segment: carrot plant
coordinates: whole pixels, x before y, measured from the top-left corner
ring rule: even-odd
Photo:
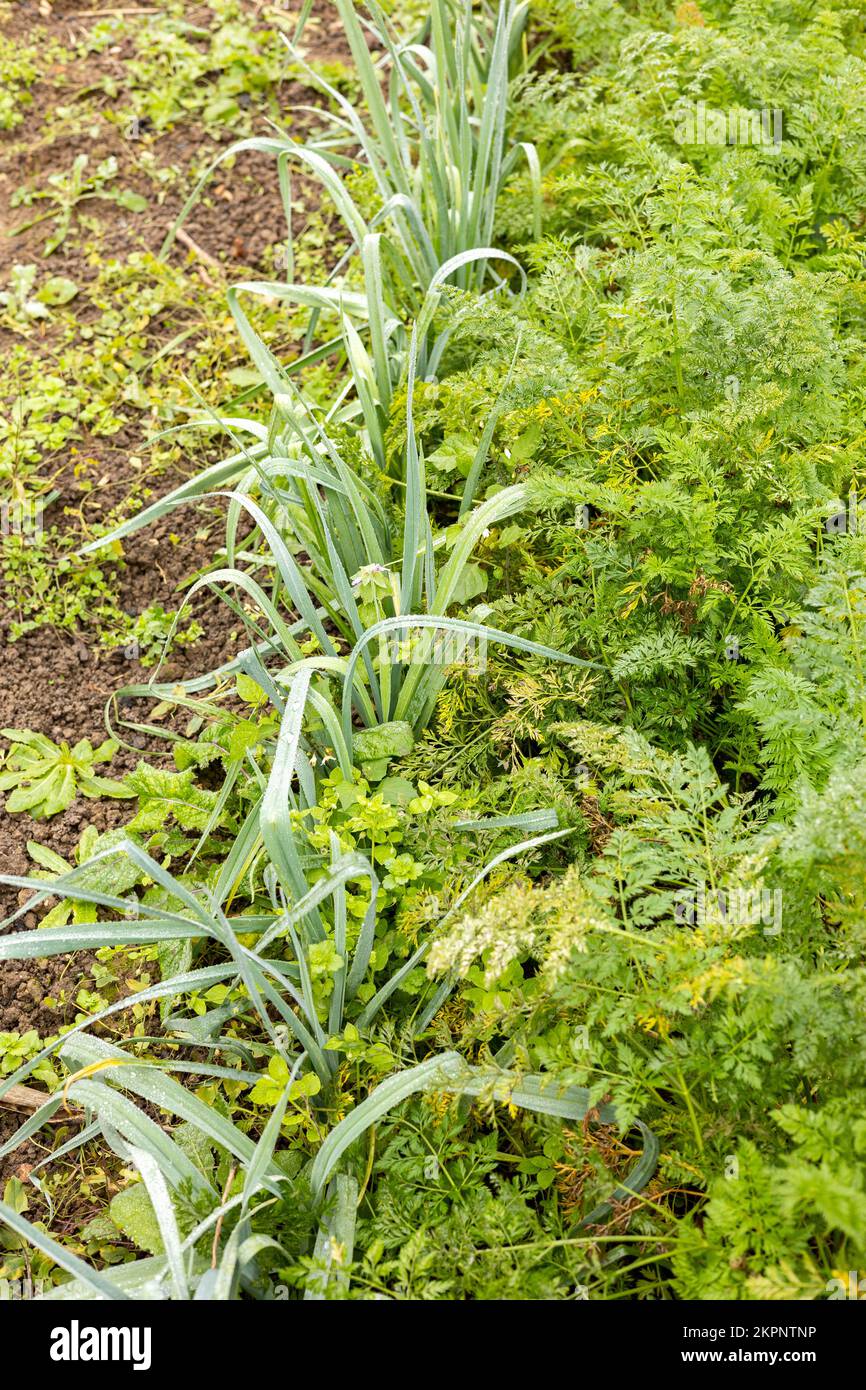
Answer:
[[[863,317],[862,168],[841,151],[862,120],[863,42],[851,8],[739,4],[538,6],[502,5],[434,2],[421,33],[405,41],[380,7],[337,0],[363,96],[357,105],[310,73],[331,106],[305,144],[278,133],[233,146],[272,153],[289,221],[284,280],[244,280],[227,301],[259,381],[267,418],[214,409],[196,420],[229,436],[229,455],[116,529],[113,542],[199,498],[222,499],[227,512],[225,548],[188,591],[215,590],[247,634],[237,658],[190,681],[127,686],[121,697],[160,701],[150,726],[124,715],[116,732],[163,729],[176,771],[142,765],[126,782],[139,803],[125,830],[73,868],[36,845],[41,873],[3,879],[31,896],[0,939],[0,961],[77,951],[145,951],[160,973],[133,997],[157,1031],[107,1037],[131,1001],[119,998],[7,1069],[0,1091],[61,1069],[64,1077],[0,1155],[72,1105],[80,1122],[61,1153],[102,1138],[137,1175],[114,1214],[137,1253],[109,1269],[25,1214],[16,1189],[0,1216],[61,1272],[51,1297],[313,1298],[823,1298],[866,1259],[862,1059],[856,1043],[863,1004],[866,552],[859,499]],[[294,281],[292,174],[316,179],[344,226],[349,250],[320,283]],[[305,315],[295,360],[278,360],[254,326],[256,299]],[[49,897],[61,901],[45,931],[15,928]],[[288,56],[300,67],[305,8]],[[327,398],[312,383],[328,358]]]

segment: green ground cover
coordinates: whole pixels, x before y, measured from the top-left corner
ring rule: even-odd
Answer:
[[[35,748],[12,729],[0,779],[9,813],[49,817],[67,794],[118,796],[123,823],[60,855],[33,836],[33,875],[3,880],[32,894],[0,938],[0,963],[94,951],[88,1007],[56,1036],[0,1034],[0,1089],[38,1085],[46,1098],[0,1155],[54,1123],[45,1165],[5,1186],[0,1271],[35,1270],[57,1296],[157,1292],[164,1298],[823,1299],[866,1262],[863,1018],[866,836],[866,544],[858,495],[863,434],[866,216],[864,9],[861,3],[457,3],[433,0],[429,12],[335,0],[347,41],[346,60],[306,64],[303,15],[249,56],[231,16],[163,83],[160,34],[139,43],[127,69],[154,130],[191,112],[240,136],[180,175],[188,196],[162,254],[213,190],[265,155],[288,215],[286,235],[242,281],[207,280],[155,258],[102,266],[86,291],[96,316],[83,346],[76,290],[20,274],[3,305],[24,338],[8,370],[28,373],[27,335],[56,319],[58,375],[37,387],[63,396],[74,357],[75,406],[24,404],[11,445],[19,496],[44,495],[44,452],[67,448],[83,418],[107,434],[130,408],[159,431],[148,483],[68,544],[75,579],[55,576],[53,594],[96,584],[114,642],[130,639],[105,574],[133,538],[167,521],[180,533],[207,509],[211,553],[186,591],[228,604],[244,650],[210,673],[122,686],[109,720],[118,741],[144,727],[172,759],[146,756],[118,789],[103,750]],[[202,314],[185,369],[132,339],[142,369],[108,387],[114,340],[150,294],[176,334]],[[285,63],[319,111],[310,129],[279,129]],[[51,1219],[102,1165],[114,1176],[72,1234]],[[189,610],[141,627],[153,649],[191,631]],[[64,622],[33,579],[18,623]],[[19,537],[3,563],[35,571],[45,561]],[[300,230],[291,203],[307,184],[320,199]],[[183,480],[160,486],[172,449],[188,450]],[[48,898],[51,911],[33,931],[18,920]],[[149,720],[118,702],[151,700]]]

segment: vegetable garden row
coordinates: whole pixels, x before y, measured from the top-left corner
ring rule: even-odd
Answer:
[[[177,251],[203,198],[266,155],[287,222],[268,274],[231,283],[224,304],[249,361],[244,386],[155,436],[207,442],[201,467],[85,546],[94,558],[155,526],[189,529],[202,507],[218,508],[225,524],[166,635],[169,647],[203,594],[230,611],[243,648],[210,672],[120,684],[106,712],[112,744],[60,764],[46,736],[12,728],[0,780],[9,813],[46,818],[77,795],[123,798],[123,824],[93,837],[77,867],[35,843],[33,872],[1,877],[21,898],[0,936],[0,967],[79,952],[137,961],[133,984],[0,1072],[0,1094],[42,1091],[0,1156],[42,1136],[46,1157],[3,1195],[0,1264],[37,1274],[49,1299],[824,1299],[866,1261],[864,1012],[866,904],[866,544],[857,497],[866,395],[866,41],[860,0],[708,0],[704,3],[432,0],[428,15],[334,0],[352,61],[349,85],[305,60],[306,3],[285,48],[317,104],[304,133],[265,124],[219,152],[171,223],[162,257]],[[117,1177],[115,1195],[80,1227],[53,1218],[70,1160],[96,1153]],[[298,253],[298,188],[325,209],[328,243],[317,257]],[[135,734],[148,741],[137,771],[113,778],[110,756]]]

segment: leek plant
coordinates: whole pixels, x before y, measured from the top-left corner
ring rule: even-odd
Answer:
[[[369,961],[376,896],[375,872],[362,856],[335,855],[328,877],[314,885],[291,911],[284,907],[271,918],[226,916],[232,862],[246,854],[241,835],[208,901],[192,894],[131,840],[106,854],[126,853],[181,902],[180,911],[141,907],[143,922],[100,921],[41,933],[26,931],[0,937],[0,962],[103,946],[205,937],[224,948],[226,962],[189,970],[135,994],[136,1003],[173,998],[229,980],[242,981],[275,1050],[290,1066],[288,1081],[257,1143],[173,1078],[170,1071],[255,1083],[258,1073],[213,1063],[142,1060],[92,1034],[91,1028],[130,1005],[123,999],[72,1028],[0,1084],[0,1096],[31,1074],[39,1062],[56,1050],[70,1072],[62,1093],[53,1094],[0,1150],[2,1158],[57,1114],[67,1100],[85,1109],[85,1123],[54,1157],[70,1152],[101,1134],[113,1150],[142,1176],[159,1228],[165,1253],[100,1273],[2,1201],[0,1219],[73,1276],[49,1298],[226,1299],[241,1295],[262,1296],[263,1280],[257,1259],[277,1243],[251,1230],[255,1213],[281,1200],[287,1177],[273,1156],[295,1079],[308,1066],[329,1085],[336,1069],[334,1052],[327,1052],[328,1037],[336,1037]],[[581,1088],[551,1089],[540,1078],[469,1066],[456,1054],[447,1052],[392,1075],[328,1134],[307,1175],[314,1199],[323,1205],[323,1233],[343,1220],[342,1245],[352,1238],[357,1184],[339,1163],[369,1128],[403,1100],[423,1089],[490,1097],[568,1119],[585,1118],[590,1108],[589,1093]],[[307,952],[324,930],[316,908],[329,901],[332,908],[330,927],[336,947],[346,953],[345,883],[358,875],[371,878],[371,905],[348,969],[338,974],[326,1027],[320,1021],[313,1001]],[[228,1154],[243,1175],[240,1192],[220,1193],[183,1146],[148,1116],[131,1096],[182,1121],[219,1152]],[[125,901],[80,885],[80,870],[51,883],[3,876],[4,883],[32,888],[42,896],[67,891],[99,907],[121,911]],[[659,1145],[639,1121],[645,1150],[628,1179],[585,1222],[601,1220],[615,1202],[640,1191],[654,1172]],[[495,864],[566,832],[558,831],[515,844],[485,867],[451,909],[450,917]],[[209,1264],[202,1258],[201,1245],[231,1212],[239,1218],[218,1256]],[[180,1233],[177,1205],[191,1190],[205,1214],[184,1237]],[[391,991],[380,990],[358,1017],[368,1027]],[[290,936],[295,960],[287,964],[272,948]],[[274,813],[268,833],[286,832],[287,814]],[[234,1041],[210,1031],[211,1046],[231,1049]],[[270,780],[277,788],[287,769],[278,759]],[[600,1120],[615,1123],[613,1108],[601,1106]],[[282,1031],[270,1021],[269,1004],[285,1023]],[[240,936],[259,936],[255,948],[241,943]],[[330,1250],[324,1238],[316,1245],[323,1260]],[[297,719],[287,741],[297,750]]]
[[[304,146],[282,136],[235,145],[274,153],[290,227],[287,283],[248,282],[229,291],[229,307],[272,400],[269,422],[215,415],[236,444],[231,455],[94,545],[120,538],[194,498],[222,496],[228,501],[226,562],[195,584],[214,588],[246,624],[251,645],[226,667],[181,686],[133,686],[120,694],[160,696],[209,716],[215,709],[197,695],[235,670],[256,680],[281,717],[267,774],[251,759],[249,811],[213,883],[183,883],[131,838],[87,862],[122,854],[165,893],[168,906],[141,903],[138,920],[125,920],[126,900],[95,889],[80,869],[50,880],[3,876],[0,881],[34,892],[28,911],[49,896],[71,897],[109,914],[99,920],[0,936],[0,962],[110,946],[181,942],[181,965],[173,975],[134,994],[135,1002],[170,1004],[219,983],[243,989],[271,1055],[283,1058],[289,1079],[257,1143],[171,1077],[172,1071],[255,1083],[258,1072],[216,1063],[144,1060],[93,1035],[93,1027],[129,1005],[123,999],[69,1031],[0,1084],[0,1095],[26,1078],[45,1056],[58,1051],[69,1073],[63,1095],[50,1096],[0,1152],[6,1153],[55,1115],[66,1097],[85,1111],[85,1125],[61,1150],[66,1153],[98,1134],[143,1178],[158,1224],[164,1254],[98,1273],[8,1206],[0,1205],[0,1217],[73,1276],[52,1297],[219,1299],[262,1294],[260,1259],[276,1242],[253,1229],[255,1215],[283,1199],[288,1179],[274,1154],[295,1081],[314,1076],[324,1120],[339,1068],[335,1043],[349,1022],[366,1031],[427,950],[428,940],[371,992],[379,883],[372,859],[342,850],[333,834],[328,855],[311,856],[294,823],[317,806],[322,769],[335,762],[350,781],[364,735],[377,731],[379,757],[426,727],[447,673],[432,652],[439,631],[581,666],[594,664],[485,625],[478,615],[455,614],[467,565],[482,535],[525,506],[525,488],[508,486],[474,505],[474,490],[492,432],[485,432],[453,532],[435,537],[428,513],[424,460],[412,424],[415,382],[435,373],[454,325],[453,307],[441,313],[445,284],[476,293],[503,286],[495,265],[522,272],[513,258],[492,248],[497,195],[519,157],[539,171],[533,148],[506,149],[508,74],[520,41],[527,5],[504,0],[496,13],[434,0],[425,42],[399,44],[375,2],[369,5],[379,57],[373,58],[352,0],[337,0],[364,93],[365,115],[315,77],[337,108],[326,129]],[[514,1104],[573,1119],[588,1115],[589,1095],[577,1088],[554,1095],[536,1078],[471,1066],[448,1052],[406,1067],[383,1082],[326,1136],[306,1176],[323,1218],[316,1252],[324,1269],[307,1296],[325,1296],[332,1274],[334,1240],[350,1250],[358,1188],[346,1158],[367,1129],[403,1099],[425,1089],[508,1098]],[[335,202],[358,257],[363,288],[295,285],[291,268],[291,166],[316,177]],[[255,332],[240,302],[243,294],[268,294],[310,309],[309,339],[295,369],[340,346],[348,368],[345,384],[324,416],[307,402]],[[132,1098],[173,1115],[234,1161],[242,1175],[240,1191],[224,1192]],[[439,921],[442,927],[494,867],[572,832],[546,810],[494,820],[496,828],[529,833],[486,863]],[[370,477],[387,477],[384,437],[395,387],[407,383],[407,443],[402,462],[403,520],[395,520]],[[268,892],[269,913],[232,915],[231,903],[258,866]],[[216,1052],[236,1046],[222,1031],[227,1012],[218,1008],[184,1025]],[[357,166],[372,174],[381,207],[365,219],[342,176]],[[314,994],[312,953],[328,941],[338,963],[326,1006]],[[419,1041],[452,985],[448,980],[420,1000],[410,1036]],[[615,1199],[640,1190],[654,1169],[658,1145],[644,1130],[644,1155]],[[357,430],[372,469],[349,465],[339,441],[347,428]],[[349,928],[348,888],[366,883],[367,905],[359,927]],[[191,1191],[204,1215],[183,1235],[178,1203]],[[326,315],[337,317],[338,337],[314,346],[317,323]],[[219,1231],[228,1214],[238,1217],[220,1250]],[[252,534],[239,539],[244,515],[253,522]],[[209,963],[194,965],[196,941]],[[213,1232],[213,1259],[200,1253]]]
[[[498,193],[521,159],[527,159],[533,181],[536,233],[541,234],[540,165],[532,144],[509,145],[507,135],[509,72],[519,50],[529,6],[525,0],[501,0],[494,15],[486,4],[481,14],[471,0],[433,0],[425,42],[401,42],[394,36],[376,0],[369,0],[370,22],[363,24],[352,0],[335,0],[362,88],[365,109],[360,111],[305,63],[294,42],[288,42],[293,60],[305,69],[311,82],[336,108],[320,132],[302,145],[283,134],[237,142],[224,152],[199,181],[166,244],[167,248],[219,163],[248,149],[268,153],[277,158],[281,191],[289,225],[286,252],[287,279],[292,279],[291,170],[294,164],[323,185],[358,252],[375,225],[387,225],[392,234],[390,264],[411,312],[416,314],[427,288],[443,265],[466,252],[492,245]],[[357,168],[370,172],[381,204],[372,218],[367,218],[341,176]],[[484,260],[458,266],[455,282],[462,288],[481,288],[492,270]],[[369,29],[380,57],[373,58],[365,35]]]
[[[328,873],[310,885],[294,844],[290,813],[302,803],[309,778],[300,747],[307,671],[295,676],[261,813],[261,831],[275,869],[269,879],[274,908],[271,915],[229,917],[227,905],[248,858],[256,820],[251,815],[227,857],[214,888],[193,893],[131,839],[95,858],[125,854],[170,894],[175,910],[141,904],[142,921],[98,920],[40,933],[15,931],[0,938],[0,962],[100,947],[202,939],[220,950],[224,960],[183,972],[135,994],[136,1003],[179,998],[222,982],[242,983],[275,1054],[285,1059],[289,1079],[257,1143],[171,1077],[174,1071],[255,1083],[258,1073],[213,1063],[145,1061],[92,1035],[93,1027],[130,1005],[122,999],[64,1033],[0,1084],[0,1096],[26,1078],[40,1062],[57,1050],[70,1072],[63,1093],[52,1095],[0,1150],[0,1158],[54,1117],[67,1099],[85,1109],[85,1124],[59,1151],[68,1153],[101,1133],[116,1153],[140,1172],[158,1223],[165,1254],[101,1274],[2,1202],[0,1218],[71,1274],[72,1281],[56,1290],[54,1297],[221,1299],[260,1292],[262,1281],[256,1258],[275,1243],[253,1232],[250,1221],[259,1210],[281,1199],[286,1177],[273,1156],[294,1082],[304,1069],[316,1073],[326,1101],[336,1070],[336,1054],[327,1047],[352,1016],[367,1029],[406,972],[418,962],[417,952],[362,1009],[352,1005],[368,970],[374,937],[378,881],[372,863],[360,854],[340,854],[335,841]],[[467,1066],[456,1053],[433,1057],[392,1076],[329,1133],[308,1173],[314,1199],[324,1205],[323,1231],[337,1218],[352,1227],[354,1179],[338,1167],[349,1148],[384,1114],[418,1090],[435,1089],[470,1095],[490,1094],[545,1113],[580,1119],[589,1111],[589,1093],[576,1088],[554,1093],[538,1079]],[[189,1154],[129,1097],[138,1098],[186,1123],[220,1152],[228,1153],[243,1175],[241,1191],[222,1196]],[[35,891],[27,910],[49,895],[66,894],[112,912],[126,911],[127,901],[84,885],[82,869],[50,881],[3,876],[3,882]],[[311,984],[310,949],[328,936],[341,959],[326,1020],[320,1018]],[[452,917],[487,874],[505,860],[572,832],[548,829],[501,852],[476,875],[442,920]],[[352,950],[347,941],[346,885],[358,877],[370,881],[370,904]],[[658,1150],[654,1137],[644,1127],[644,1154],[627,1182],[609,1201],[640,1191],[654,1170]],[[239,1218],[216,1263],[203,1263],[200,1244],[233,1211]],[[175,1206],[190,1187],[207,1214],[182,1239]],[[232,1049],[234,1040],[218,1033],[226,1015],[217,1008],[211,1027],[198,1030],[213,1048]],[[543,815],[502,819],[522,829],[556,825]],[[442,997],[440,991],[415,1028],[420,1034]],[[290,907],[283,883],[301,897]],[[609,1202],[587,1219],[598,1220],[610,1210]],[[616,1119],[611,1107],[603,1107],[606,1123]],[[291,943],[289,961],[280,949]]]
[[[374,61],[353,0],[336,0],[363,89],[365,110],[361,112],[305,64],[293,43],[292,55],[336,109],[322,132],[302,144],[284,135],[246,139],[228,148],[200,180],[166,243],[166,250],[219,162],[249,149],[275,156],[287,225],[285,282],[247,281],[230,289],[227,299],[243,340],[268,380],[262,361],[268,358],[241,305],[240,295],[255,294],[288,300],[311,310],[304,349],[289,369],[283,368],[274,406],[279,409],[288,369],[294,373],[338,348],[343,351],[350,375],[331,412],[339,421],[362,415],[366,439],[380,468],[385,469],[384,430],[395,385],[405,374],[409,352],[408,322],[416,322],[420,376],[434,375],[454,324],[434,335],[434,315],[446,283],[473,292],[502,285],[504,270],[526,283],[515,258],[493,246],[496,204],[500,189],[522,158],[529,163],[537,240],[542,232],[541,169],[534,145],[524,142],[509,148],[506,124],[510,71],[519,47],[529,5],[503,0],[494,17],[486,7],[480,17],[470,0],[434,0],[426,43],[400,43],[391,33],[377,2],[370,0],[371,30],[381,57]],[[350,247],[323,287],[295,283],[292,226],[292,167],[318,182],[333,204],[349,236]],[[372,176],[378,201],[376,212],[365,215],[344,176],[360,168]],[[320,317],[336,314],[341,322],[337,336],[313,346]],[[227,481],[239,467],[237,459],[202,476],[201,488]],[[346,275],[363,280],[363,291],[346,284]],[[152,508],[135,521],[137,527],[159,513]]]
[[[242,339],[274,398],[269,429],[245,418],[208,417],[186,424],[218,425],[255,439],[127,522],[91,550],[147,525],[176,503],[236,481],[250,463],[267,467],[268,442],[284,428],[286,403],[293,401],[292,376],[337,350],[350,370],[327,418],[340,423],[361,417],[364,439],[381,471],[386,467],[384,432],[395,387],[407,372],[413,331],[418,371],[423,380],[435,374],[454,326],[454,314],[437,333],[436,315],[447,285],[477,291],[505,284],[494,268],[507,269],[522,290],[526,276],[513,256],[492,246],[497,195],[520,158],[528,160],[534,192],[536,235],[541,236],[541,175],[537,154],[531,143],[507,148],[506,123],[510,66],[518,49],[528,6],[504,0],[495,17],[478,16],[469,0],[454,8],[444,0],[434,3],[428,44],[398,44],[377,4],[369,5],[382,60],[374,62],[352,0],[337,0],[358,70],[367,108],[363,114],[308,68],[310,78],[338,107],[325,132],[301,144],[285,136],[256,137],[232,144],[203,176],[166,241],[165,253],[219,162],[250,149],[274,155],[288,224],[285,281],[245,281],[228,289],[227,300]],[[323,285],[294,284],[291,169],[296,166],[322,185],[350,236],[350,248]],[[251,325],[241,299],[251,294],[304,306],[311,312],[303,352],[290,364],[277,364]],[[366,218],[342,176],[356,167],[371,171],[380,203],[375,213]],[[462,511],[466,510],[491,437],[485,432]],[[321,318],[337,318],[337,334],[314,343]],[[345,271],[360,283],[347,285]]]
[[[241,591],[259,618],[250,635],[259,639],[236,662],[266,690],[280,710],[285,702],[278,690],[300,669],[317,675],[309,696],[323,724],[324,751],[334,756],[347,776],[351,768],[355,718],[366,728],[400,722],[419,732],[428,722],[448,669],[432,658],[435,631],[457,631],[464,639],[499,643],[528,653],[581,666],[595,664],[464,618],[449,616],[474,549],[483,534],[524,507],[527,492],[521,484],[505,488],[475,507],[460,523],[447,560],[437,566],[437,548],[428,517],[424,462],[414,437],[412,410],[415,358],[413,350],[409,374],[405,506],[402,528],[398,530],[368,484],[350,467],[311,410],[293,398],[281,404],[288,432],[273,440],[268,456],[257,460],[236,488],[224,494],[230,502],[226,555],[238,558],[238,527],[244,513],[252,519],[265,551],[253,553],[249,537],[243,549],[254,565],[269,572],[269,593],[248,570],[229,564],[202,577],[188,592],[188,602],[204,586],[213,587],[230,601],[242,620],[248,622],[247,612],[228,598],[228,589]],[[173,689],[152,685],[125,688],[121,695],[155,694],[171,699]],[[369,623],[371,604],[364,581],[374,575],[386,576],[371,605],[377,621]],[[412,632],[421,636],[403,652],[396,638]],[[300,642],[312,638],[320,652],[305,656]],[[283,663],[276,672],[264,665],[267,654]],[[282,613],[285,608],[301,615],[292,625]],[[250,494],[257,485],[264,495],[260,503]]]

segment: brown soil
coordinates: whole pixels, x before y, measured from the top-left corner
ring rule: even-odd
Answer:
[[[239,137],[236,130],[207,131],[189,121],[157,135],[144,130],[136,140],[105,118],[90,122],[84,132],[39,135],[58,104],[58,81],[68,104],[103,77],[122,81],[123,66],[134,50],[131,36],[108,48],[56,67],[34,86],[25,125],[0,136],[0,200],[4,225],[11,233],[40,208],[11,209],[9,200],[16,189],[51,172],[69,170],[77,154],[87,153],[90,168],[112,155],[119,164],[115,184],[144,195],[149,208],[137,215],[103,200],[88,201],[81,210],[100,221],[100,248],[103,259],[145,249],[158,252],[192,188],[184,178],[168,192],[158,191],[139,161],[143,150],[152,151],[160,167],[187,170],[194,159],[212,161]],[[277,189],[275,160],[265,153],[245,152],[228,181],[217,174],[184,228],[203,252],[231,268],[237,265],[256,267],[264,251],[284,234],[285,220]],[[36,26],[65,47],[75,45],[96,21],[85,13],[101,7],[57,0],[46,18],[35,0],[19,0],[0,32],[25,40]],[[304,48],[310,58],[346,60],[348,54],[335,8],[328,0],[318,0],[304,35]],[[5,279],[13,262],[39,261],[46,236],[44,223],[16,236],[0,237],[0,278]],[[284,126],[297,138],[315,119],[300,107],[315,104],[315,93],[294,81],[286,81],[277,93]],[[80,249],[66,242],[49,260],[52,271],[85,282],[93,273]],[[205,27],[214,19],[208,8],[193,5],[184,14],[185,21]],[[298,178],[293,196],[314,196],[312,183]],[[243,9],[254,19],[264,6],[260,3],[245,3]],[[255,122],[256,134],[273,134],[265,119]],[[109,111],[110,97],[94,99]]]
[[[187,169],[194,157],[215,155],[238,134],[228,129],[217,140],[188,122],[152,140],[132,141],[104,119],[90,123],[94,131],[40,136],[46,119],[60,102],[57,83],[62,82],[63,102],[104,75],[118,77],[132,46],[129,41],[73,62],[34,87],[23,140],[20,128],[0,135],[0,225],[14,229],[37,209],[11,209],[9,199],[17,187],[70,167],[77,153],[87,152],[91,166],[112,154],[119,163],[116,183],[146,195],[148,210],[134,215],[107,201],[86,203],[87,215],[98,219],[97,239],[102,260],[143,249],[157,253],[190,188],[184,178],[160,195],[138,161],[142,148],[152,148],[159,165]],[[118,652],[102,652],[92,634],[69,635],[44,628],[13,643],[8,641],[9,603],[0,612],[0,638],[4,645],[0,681],[0,727],[34,728],[57,741],[89,738],[95,745],[105,737],[105,701],[120,687],[146,680],[149,674]],[[221,274],[207,258],[224,265],[230,278],[240,278],[245,268],[260,271],[262,254],[284,234],[284,219],[278,194],[275,161],[266,155],[246,154],[225,183],[217,176],[185,227],[202,254],[191,269],[206,278]],[[129,538],[124,545],[126,563],[120,579],[122,605],[133,614],[158,601],[170,610],[178,605],[178,585],[212,558],[213,542],[194,539],[200,518],[184,509],[183,530],[179,514]],[[88,971],[90,957],[82,954],[0,966],[0,1032],[36,1029],[47,1035],[74,1019],[76,985]],[[69,859],[86,825],[105,830],[123,823],[130,815],[129,802],[78,798],[66,812],[44,823],[0,812],[0,864],[4,873],[22,875],[32,868],[26,850],[27,839],[39,840]],[[194,609],[206,635],[162,671],[160,679],[204,673],[229,658],[239,644],[231,640],[239,623],[230,611],[207,596]],[[36,262],[83,285],[95,275],[83,248],[88,237],[75,235],[44,262],[44,225],[16,237],[0,235],[0,282],[5,282],[14,262]],[[58,0],[50,7],[25,0],[14,5],[0,32],[24,39],[37,26],[66,47],[76,43],[95,18],[84,13],[102,6]],[[87,439],[86,451],[113,481],[88,507],[91,524],[115,506],[135,480],[127,461],[142,439]],[[320,0],[304,42],[309,53],[322,58],[347,58],[333,4]],[[133,734],[105,772],[120,778],[145,754],[152,762],[164,756],[164,744]],[[46,518],[66,526],[63,509],[76,489],[70,459],[52,462],[61,496]],[[28,1144],[0,1163],[0,1194],[4,1178],[34,1160],[37,1149]],[[309,90],[287,82],[279,96],[291,121],[292,106],[315,99]],[[18,909],[29,894],[0,886],[0,920]],[[0,1107],[0,1144],[23,1119]],[[41,1001],[64,990],[70,1004],[46,1011]],[[212,12],[191,6],[184,18],[206,24]],[[19,917],[13,929],[37,926],[36,912]],[[313,118],[297,114],[291,127],[294,135]],[[180,475],[160,480],[160,495],[180,481]],[[188,248],[175,246],[171,256],[186,260]],[[165,342],[177,332],[177,325],[165,324]],[[168,543],[168,533],[182,531],[180,543]],[[263,5],[251,3],[244,8],[256,16]],[[301,184],[294,194],[303,196],[311,191]],[[12,339],[0,334],[0,351]]]

